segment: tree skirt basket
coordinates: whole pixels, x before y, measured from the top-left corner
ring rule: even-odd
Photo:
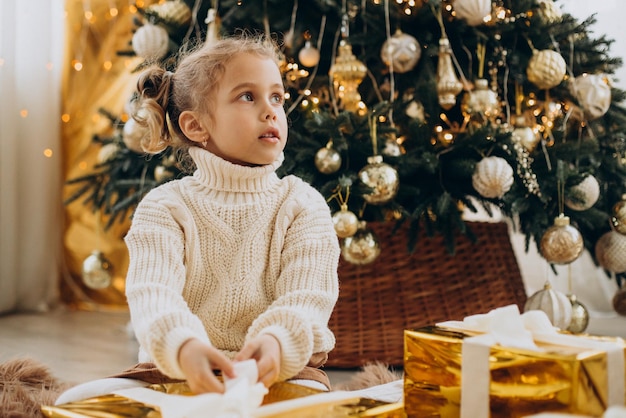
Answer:
[[[403,331],[448,320],[460,320],[469,315],[484,313],[501,306],[516,304],[522,311],[526,298],[525,288],[511,243],[507,223],[468,222],[468,226],[478,239],[474,242],[460,232],[455,238],[455,255],[448,254],[441,235],[430,237],[421,234],[412,254],[407,251],[408,224],[393,232],[393,223],[371,223],[367,226],[377,235],[382,254],[372,263],[367,265],[353,265],[342,259],[339,266],[340,293],[338,302],[330,320],[330,327],[336,335],[336,348],[330,353],[326,368],[357,368],[374,361],[386,363],[391,366],[403,366]]]

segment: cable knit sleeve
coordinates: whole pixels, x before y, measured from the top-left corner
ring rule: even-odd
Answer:
[[[153,360],[162,372],[173,378],[185,378],[177,362],[178,351],[183,342],[190,338],[195,337],[210,343],[201,321],[191,313],[182,295],[185,282],[184,252],[185,248],[183,231],[176,219],[184,215],[185,207],[177,201],[170,188],[152,190],[139,204],[134,214],[131,227],[125,239],[129,251],[130,259],[126,282],[126,294],[133,326],[142,350]]]
[[[273,268],[278,270],[278,280],[271,285],[274,293],[274,303],[261,315],[255,320],[249,330],[247,339],[263,334],[271,334],[280,341],[282,358],[279,380],[288,379],[302,370],[314,353],[327,353],[334,348],[335,338],[328,326],[328,322],[338,297],[338,276],[339,244],[332,222],[329,208],[323,197],[314,189],[303,181],[293,192],[292,198],[286,200],[278,215],[274,232],[276,242],[282,242],[282,246],[274,246],[274,251],[280,251],[280,254],[270,254],[270,263],[275,263]]]

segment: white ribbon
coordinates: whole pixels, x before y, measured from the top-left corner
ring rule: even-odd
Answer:
[[[544,311],[534,310],[521,314],[516,304],[503,307],[495,309],[486,314],[468,316],[462,321],[450,321],[438,323],[437,326],[456,330],[481,333],[477,336],[465,338],[462,348],[461,393],[461,418],[489,418],[489,390],[490,382],[489,355],[491,346],[498,344],[504,347],[518,348],[536,351],[544,351],[534,342],[602,351],[607,353],[607,392],[608,405],[624,405],[625,380],[624,345],[617,342],[601,341],[559,333],[557,328],[553,327]]]

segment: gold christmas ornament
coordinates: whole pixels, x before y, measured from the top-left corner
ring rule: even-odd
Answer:
[[[298,54],[298,58],[301,64],[306,67],[315,67],[319,63],[320,57],[320,53],[318,49],[313,46],[310,40],[306,40],[304,47],[300,50]]]
[[[566,63],[564,59],[558,52],[551,50],[534,50],[531,58],[528,63],[526,71],[528,80],[534,84],[540,89],[549,89],[558,85],[562,82],[566,73]]]
[[[381,50],[381,59],[387,66],[392,67],[393,71],[399,73],[404,73],[413,69],[418,62],[421,56],[421,47],[418,41],[412,36],[404,33],[398,28],[394,35],[383,43]]]
[[[493,122],[500,112],[500,102],[497,93],[489,88],[487,79],[480,79],[476,80],[474,90],[466,93],[463,99],[461,108],[464,113],[470,116],[471,120],[477,122],[481,125],[485,124],[487,122]]]
[[[612,208],[612,212],[611,223],[614,230],[621,234],[626,234],[626,201],[625,196],[622,196],[622,200],[614,204]]]
[[[367,159],[368,164],[359,171],[358,176],[361,182],[366,186],[372,190],[362,196],[368,203],[377,205],[387,203],[396,196],[400,183],[398,173],[395,168],[383,162],[383,157],[379,155],[371,156]]]
[[[578,258],[581,254],[584,248],[584,243],[582,235],[579,230],[570,224],[570,218],[562,214],[554,219],[554,224],[545,231],[540,242],[540,250],[542,255],[548,262],[556,264],[569,264]]]
[[[593,120],[599,118],[605,114],[608,110],[612,101],[611,88],[608,81],[608,77],[603,74],[583,74],[571,80],[570,89],[572,93],[577,99],[580,106],[583,110],[584,116],[589,120]]]
[[[538,12],[541,17],[546,23],[551,24],[558,22],[562,20],[562,13],[558,6],[554,2],[553,0],[538,0],[539,7]]]
[[[352,54],[352,46],[345,40],[341,40],[338,49],[338,54],[334,62],[329,71],[329,75],[332,79],[343,109],[353,112],[359,111],[360,107],[361,97],[358,91],[358,87],[367,73],[367,67]]]
[[[454,0],[453,6],[456,17],[457,17],[466,21],[469,26],[477,26],[483,24],[491,16],[492,2],[491,0]]]
[[[143,140],[147,135],[147,130],[143,127],[137,123],[137,122],[134,118],[130,118],[124,125],[122,134],[122,138],[124,143],[128,149],[137,153],[144,153],[142,145]]]
[[[570,188],[564,202],[571,210],[582,211],[589,209],[597,202],[600,195],[600,187],[596,178],[591,175],[587,175],[580,183]]]
[[[626,316],[626,288],[622,288],[617,290],[612,300],[612,304],[614,309],[619,315]]]
[[[344,239],[341,246],[341,254],[345,261],[358,265],[370,264],[379,256],[381,251],[378,240],[374,232],[367,227],[365,222],[361,221],[355,234]]]
[[[572,317],[572,304],[567,296],[563,293],[553,289],[549,282],[546,282],[543,289],[536,292],[527,299],[524,307],[524,311],[539,310],[545,312],[554,327],[564,330],[570,325]]]
[[[522,145],[527,151],[532,152],[539,142],[540,138],[534,130],[527,125],[526,118],[523,116],[518,116],[515,118],[514,125],[515,127],[512,132],[512,140]]]
[[[334,149],[330,141],[326,146],[318,150],[314,158],[314,162],[316,167],[321,173],[326,174],[331,174],[336,172],[340,169],[342,162],[342,158],[339,152]]]
[[[147,10],[152,11],[161,19],[163,20],[166,25],[178,28],[186,26],[191,22],[192,14],[190,7],[182,0],[174,0],[172,1],[165,1],[164,3],[151,5]]]
[[[589,322],[589,313],[585,305],[580,302],[575,294],[569,294],[568,297],[571,303],[572,307],[572,311],[571,320],[569,325],[566,330],[571,332],[577,334],[584,332],[588,326]]]
[[[477,163],[472,178],[472,184],[475,190],[482,196],[486,198],[502,198],[505,193],[509,191],[514,181],[514,176],[513,169],[505,159],[500,157],[492,156],[484,158]]]
[[[333,225],[336,233],[339,238],[346,238],[354,235],[359,227],[359,221],[357,216],[353,212],[348,210],[347,204],[342,204],[340,211],[335,212],[332,216]]]
[[[95,250],[83,261],[82,270],[82,279],[86,286],[92,289],[102,289],[111,285],[113,277],[113,268],[109,260],[99,250]]]
[[[459,80],[454,69],[451,56],[452,52],[448,37],[442,37],[439,41],[439,46],[436,83],[439,102],[440,105],[443,109],[448,110],[452,108],[456,103],[456,96],[462,91],[463,87],[462,83]]]
[[[97,155],[97,159],[96,160],[98,164],[102,164],[106,162],[115,158],[120,149],[119,145],[113,142],[112,143],[104,144],[100,149]]]
[[[616,273],[621,273],[626,272],[626,236],[618,232],[611,230],[600,237],[596,243],[595,248],[595,255],[599,265],[606,270]]]
[[[169,50],[169,36],[167,30],[160,26],[147,23],[143,26],[139,27],[132,37],[132,47],[137,56],[141,57],[147,60],[161,59],[166,56]]]

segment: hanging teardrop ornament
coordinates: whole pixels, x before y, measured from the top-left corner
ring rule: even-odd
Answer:
[[[342,38],[339,45],[338,54],[334,62],[329,71],[330,76],[342,106],[344,110],[355,112],[359,111],[361,106],[361,97],[358,88],[367,73],[367,66],[356,58],[352,52],[352,45]]]
[[[439,48],[437,70],[437,78],[436,82],[439,104],[443,109],[448,110],[452,108],[456,103],[456,96],[463,90],[463,85],[459,80],[454,69],[451,56],[452,51],[448,37],[443,36],[439,41]]]
[[[587,329],[589,322],[589,313],[585,305],[580,302],[575,294],[569,294],[568,299],[570,300],[572,307],[572,314],[570,323],[568,327],[567,326],[567,331],[578,334],[583,332]]]

